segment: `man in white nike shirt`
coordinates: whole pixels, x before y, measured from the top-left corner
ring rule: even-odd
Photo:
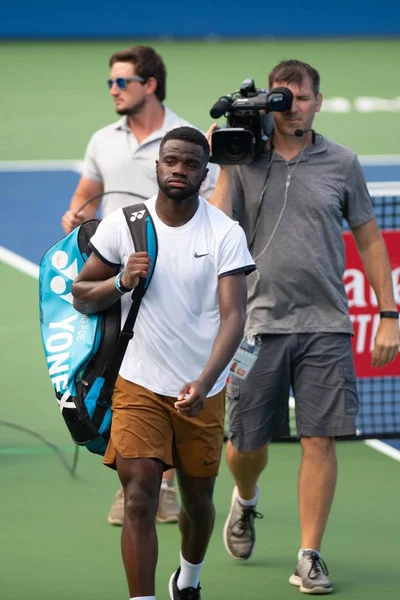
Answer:
[[[101,128],[93,134],[88,144],[83,163],[82,174],[68,209],[62,217],[62,227],[66,234],[86,220],[95,218],[99,208],[103,218],[116,209],[146,200],[156,194],[158,188],[154,165],[162,138],[171,129],[190,124],[166,106],[167,71],[163,59],[152,47],[137,45],[114,53],[109,60],[110,71],[107,85],[117,113],[121,118],[116,122]],[[174,522],[178,520],[179,508],[174,472],[170,470],[164,473],[157,516],[157,522]],[[110,524],[120,526],[123,522],[123,491],[119,488],[106,518]],[[218,166],[211,163],[207,177],[201,186],[201,195],[209,199],[214,188],[218,174]]]
[[[255,269],[243,231],[239,225],[198,195],[200,187],[207,175],[209,148],[205,135],[192,127],[179,127],[166,134],[161,143],[157,166],[158,194],[145,203],[155,223],[159,250],[151,282],[142,302],[135,326],[135,335],[128,345],[113,395],[113,416],[110,441],[104,459],[106,465],[116,468],[123,487],[125,500],[125,518],[122,533],[122,554],[131,600],[155,600],[155,573],[157,558],[157,539],[155,525],[158,497],[163,471],[171,467],[176,467],[182,495],[182,505],[179,522],[182,537],[179,568],[171,576],[169,591],[171,600],[200,600],[200,575],[214,523],[213,492],[222,452],[226,381],[230,363],[243,335],[247,296],[246,275]],[[136,252],[122,210],[118,209],[102,221],[91,241],[93,252],[73,284],[74,307],[88,314],[106,309],[121,298],[123,313],[127,314],[131,300],[129,294],[150,271],[150,261],[147,252]]]

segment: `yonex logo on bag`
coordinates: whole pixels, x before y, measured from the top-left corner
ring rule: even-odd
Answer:
[[[71,304],[73,303],[73,298],[70,291],[72,282],[78,274],[78,268],[76,258],[68,267],[69,257],[65,251],[59,250],[52,255],[51,260],[52,265],[59,271],[61,275],[57,275],[52,278],[50,282],[50,288],[52,292],[58,295],[63,299]]]
[[[71,395],[69,391],[70,390],[67,390],[60,399],[56,399],[61,411],[62,412],[64,408],[75,409],[77,408],[75,404],[72,400],[68,401]]]
[[[69,399],[71,394],[68,388],[69,373],[71,366],[70,362],[71,358],[69,350],[73,342],[76,326],[78,318],[78,314],[74,314],[57,322],[54,321],[49,323],[49,329],[54,330],[54,333],[48,337],[45,343],[49,372],[52,383],[56,391],[62,395],[61,399],[57,399],[60,410],[67,409],[76,409],[75,403]],[[71,305],[73,304],[73,298],[71,292],[72,283],[78,273],[78,268],[77,259],[71,260],[67,252],[63,250],[56,250],[50,259],[51,265],[60,273],[52,277],[49,283],[51,291]]]
[[[52,383],[58,393],[63,393],[61,400],[57,400],[61,411],[65,408],[76,408],[75,403],[68,400],[71,394],[68,389],[68,382],[70,366],[70,354],[69,349],[73,342],[73,335],[75,331],[75,322],[78,317],[77,313],[57,322],[51,322],[48,328],[55,331],[45,342],[45,347],[47,354],[47,362]]]
[[[143,218],[144,214],[145,214],[145,210],[140,210],[142,211],[135,212],[131,214],[130,221],[133,222],[138,219],[138,220]]]

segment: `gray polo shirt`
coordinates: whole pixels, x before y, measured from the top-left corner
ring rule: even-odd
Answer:
[[[110,191],[125,191],[134,192],[138,196],[132,197],[124,195],[112,194],[104,196],[101,207],[102,217],[106,216],[115,209],[146,200],[156,194],[158,189],[155,168],[155,162],[158,157],[160,143],[165,134],[172,129],[182,126],[192,126],[188,122],[178,116],[165,106],[165,117],[162,127],[154,132],[139,144],[136,138],[128,126],[126,117],[95,132],[89,142],[84,159],[82,176],[102,183],[105,192]],[[209,164],[209,174],[201,189],[201,195],[208,199],[211,195],[216,183],[218,175],[218,165]]]
[[[374,218],[374,212],[360,163],[352,151],[317,134],[312,145],[287,163],[277,152],[272,155],[267,179],[269,155],[250,165],[242,165],[229,168],[233,187],[234,216],[244,228],[250,249],[258,270],[247,277],[248,297],[247,334],[272,333],[353,332],[348,313],[348,303],[343,281],[345,256],[342,232],[343,218],[354,228]]]

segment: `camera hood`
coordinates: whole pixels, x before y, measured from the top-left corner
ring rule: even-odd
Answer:
[[[235,127],[233,128],[226,127],[214,131],[212,135],[212,155],[209,161],[219,164],[230,165],[245,164],[249,164],[254,161],[255,138],[252,132],[248,129]]]

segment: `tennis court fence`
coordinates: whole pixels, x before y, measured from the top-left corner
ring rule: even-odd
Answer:
[[[383,377],[358,377],[358,388],[360,399],[360,408],[357,421],[358,439],[376,438],[387,439],[400,439],[400,377],[396,375],[390,375]],[[382,231],[397,231],[399,235],[399,243],[396,257],[390,256],[392,261],[398,260],[400,253],[400,182],[372,183],[369,187],[373,202],[378,225]],[[400,361],[400,354],[395,361]]]

